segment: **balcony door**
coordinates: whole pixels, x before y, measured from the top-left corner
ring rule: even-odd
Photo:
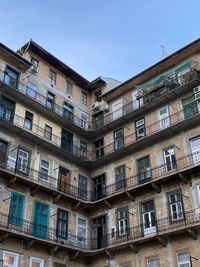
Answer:
[[[21,148],[19,148],[17,154],[17,160],[16,167],[16,171],[26,175],[28,175],[29,171],[30,154],[29,152]]]
[[[149,156],[147,156],[145,157],[137,160],[138,177],[138,182],[140,183],[144,183],[151,179],[151,172],[150,161]]]
[[[116,102],[112,104],[113,120],[114,120],[122,116],[123,114],[122,104],[122,100],[120,100],[116,101]]]
[[[141,210],[142,224],[142,228],[144,236],[147,236],[155,234],[157,230],[156,227],[156,219],[155,213],[154,204],[153,200],[152,200],[141,203]]]
[[[104,216],[97,218],[93,219],[93,227],[92,231],[93,237],[93,248],[95,249],[99,249],[105,247],[107,242],[106,241],[106,216]]]
[[[61,166],[59,168],[59,190],[63,192],[69,192],[70,188],[69,190],[70,180],[70,171],[67,169]]]
[[[174,147],[170,147],[170,148],[164,150],[164,158],[166,166],[166,170],[169,171],[173,170],[177,168],[175,153]]]
[[[61,147],[66,150],[70,152],[73,152],[73,134],[64,129],[62,129],[61,138]]]
[[[192,151],[192,155],[193,163],[195,164],[200,163],[200,137],[196,137],[196,138],[190,140],[191,149]]]
[[[182,99],[182,103],[183,109],[184,118],[187,119],[192,117],[196,114],[198,114],[198,108],[197,103],[194,98],[194,96],[189,96],[191,97],[188,97],[184,99]]]
[[[94,178],[93,180],[94,192],[94,199],[97,200],[102,198],[105,197],[106,193],[106,187],[105,178],[105,174],[103,174],[99,176]]]
[[[7,66],[5,71],[4,82],[10,86],[14,88],[17,88],[18,84],[19,77],[19,73],[12,68],[8,66]]]
[[[87,177],[80,174],[79,173],[78,188],[78,194],[79,198],[84,199],[86,200],[87,198],[87,191],[88,183],[88,179]]]
[[[162,129],[166,128],[170,126],[170,121],[169,112],[169,108],[170,107],[167,106],[163,107],[163,108],[159,110],[159,128]]]
[[[4,166],[6,162],[7,147],[8,145],[7,143],[1,140],[0,141],[0,166]]]
[[[4,120],[11,122],[13,121],[15,107],[15,103],[7,98],[2,96],[0,98],[0,118],[2,118]]]
[[[45,239],[47,238],[48,232],[48,220],[49,206],[46,204],[41,202],[35,201],[34,206],[33,226],[33,235],[40,238]]]

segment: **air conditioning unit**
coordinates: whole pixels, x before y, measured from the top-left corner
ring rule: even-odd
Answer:
[[[196,100],[200,101],[200,86],[198,86],[193,89],[194,95],[195,100]]]
[[[38,67],[34,65],[32,65],[30,69],[31,73],[36,74],[38,71]]]
[[[103,99],[100,103],[101,110],[104,111],[109,111],[110,106],[109,106]]]
[[[198,86],[194,88],[193,89],[194,94],[199,93],[200,91],[200,86]]]
[[[92,110],[95,112],[100,110],[101,108],[100,102],[94,102],[96,103],[92,104]]]

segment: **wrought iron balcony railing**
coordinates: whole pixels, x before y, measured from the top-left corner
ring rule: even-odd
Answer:
[[[97,130],[123,117],[137,109],[143,107],[150,102],[154,101],[163,94],[171,91],[186,85],[196,79],[199,79],[199,68],[198,63],[190,67],[187,72],[182,75],[179,75],[178,79],[173,75],[172,77],[168,77],[163,83],[163,87],[160,89],[154,90],[144,95],[144,101],[138,104],[138,100],[131,101],[126,104],[121,108],[117,110],[108,113],[97,119],[89,119],[85,124],[83,119],[71,112],[65,109],[64,107],[54,103],[52,105],[48,105],[48,98],[26,84],[16,80],[7,73],[1,70],[0,73],[0,80],[14,90],[15,90],[24,95],[30,99],[40,104],[71,123],[86,131]]]
[[[189,114],[186,108],[184,108],[178,111],[171,115],[167,116],[164,118],[152,123],[145,126],[144,124],[143,129],[143,133],[142,135],[135,131],[123,137],[121,137],[117,139],[113,142],[107,145],[99,147],[92,156],[93,156],[93,160],[97,159],[97,160],[105,157],[113,153],[125,150],[126,148],[127,147],[137,143],[141,141],[152,137],[158,133],[160,132],[164,133],[165,130],[169,129],[174,126],[179,125],[180,123],[189,121],[194,118],[198,116],[200,112],[199,111],[198,106],[196,101],[190,103],[191,107],[193,106],[193,108],[191,108]]]
[[[129,177],[122,177],[121,181],[108,184],[103,188],[101,193],[93,191],[83,189],[72,185],[67,182],[67,179],[62,179],[58,174],[52,175],[45,175],[40,171],[27,167],[19,168],[16,159],[11,159],[10,156],[4,164],[3,161],[0,165],[0,171],[6,172],[25,181],[29,181],[34,184],[57,192],[77,200],[84,203],[91,203],[100,201],[103,199],[112,197],[116,195],[122,194],[125,192],[133,191],[152,183],[159,182],[163,180],[168,180],[170,177],[175,176],[179,177],[178,174],[187,171],[192,172],[200,168],[200,151],[196,152],[176,159],[173,165],[168,163],[169,164],[162,164],[155,168],[149,168],[149,170],[145,172],[144,171],[133,176]],[[24,172],[21,171],[22,168]]]
[[[151,229],[147,229],[147,225],[143,224],[132,226],[126,228],[123,235],[116,231],[103,236],[100,238],[95,238],[83,237],[77,236],[72,233],[68,232],[67,235],[63,233],[64,238],[60,237],[62,234],[61,232],[58,238],[58,230],[55,228],[40,224],[34,222],[30,220],[23,219],[10,215],[7,213],[0,212],[0,230],[6,232],[7,232],[11,235],[20,235],[20,237],[25,239],[29,238],[39,241],[50,243],[53,245],[57,245],[82,252],[90,252],[95,251],[95,253],[99,251],[101,253],[104,249],[108,248],[112,249],[114,247],[132,244],[136,244],[136,246],[139,241],[145,243],[148,239],[155,240],[159,237],[184,233],[189,229],[194,231],[199,229],[200,225],[200,209],[194,209],[190,210],[183,211],[183,216],[181,220],[172,221],[171,216],[164,216],[154,221],[154,225]]]
[[[32,123],[31,122],[31,127],[26,127],[25,118],[17,114],[12,110],[6,106],[2,104],[0,104],[0,120],[11,124],[24,130],[25,132],[30,133],[57,147],[58,147],[62,150],[66,151],[75,156],[83,159],[87,159],[87,153],[83,154],[80,148],[73,143],[65,142],[64,138],[61,138],[61,136],[58,136],[52,133],[48,135],[44,128],[36,124]]]

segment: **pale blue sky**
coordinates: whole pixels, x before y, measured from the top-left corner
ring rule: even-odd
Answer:
[[[31,38],[60,59],[73,68],[86,78],[92,80],[98,76],[111,77],[123,81],[127,79],[160,60],[161,58],[161,50],[160,45],[163,44],[168,55],[178,49],[187,44],[195,39],[200,37],[200,0],[82,0],[14,0],[12,1],[0,0],[0,12],[1,24],[0,31],[1,41],[12,49],[16,50]]]

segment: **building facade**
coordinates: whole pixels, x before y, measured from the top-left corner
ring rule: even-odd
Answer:
[[[123,83],[110,79],[98,78],[90,82],[33,41],[24,45],[19,51],[15,52],[0,43],[0,227],[0,266],[19,267],[140,267],[200,267],[200,173],[200,101],[200,40],[198,39]]]

